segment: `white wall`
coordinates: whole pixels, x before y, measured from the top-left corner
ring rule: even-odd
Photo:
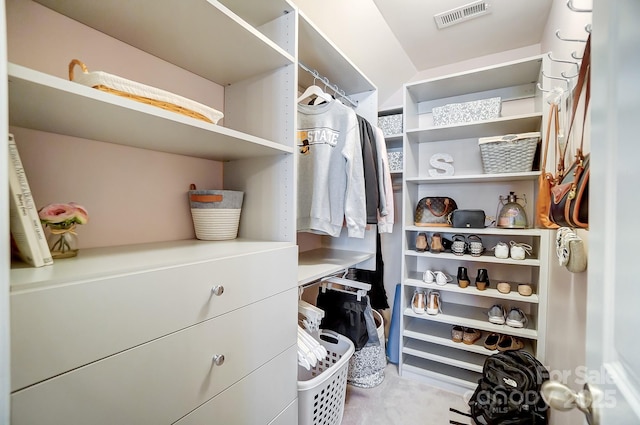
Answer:
[[[576,380],[580,371],[575,368],[585,365],[585,357],[587,286],[587,272],[572,274],[555,264],[551,269],[548,311],[547,348],[546,360],[556,379],[561,380],[577,392],[583,385]],[[585,25],[591,22],[591,14],[572,12],[566,5],[566,0],[556,0],[553,4],[541,44],[542,52],[550,52],[553,59],[572,60],[571,54],[574,50],[581,56],[585,43],[579,43],[562,41],[554,35],[558,29],[562,38],[586,39]],[[577,410],[567,412],[552,412],[553,425],[584,424],[584,415]],[[569,64],[551,62],[550,75],[561,76],[562,71],[569,76],[576,74],[576,67]],[[592,7],[591,0],[574,0],[574,6],[588,9]],[[566,87],[563,82],[546,79],[545,87],[561,86]],[[588,250],[588,231],[578,231],[585,243]],[[585,134],[585,147],[589,147],[589,126]],[[551,172],[555,167],[555,163],[550,161],[546,166]],[[566,128],[566,117],[562,127]],[[567,374],[564,380],[561,373]],[[571,82],[575,85],[575,79]]]
[[[322,1],[314,0],[292,0],[311,21],[318,26],[325,35],[336,44],[345,55],[375,83],[378,88],[378,98],[380,102],[392,95],[398,81],[408,81],[416,72],[416,68],[402,48],[384,19],[372,0],[326,0]]]

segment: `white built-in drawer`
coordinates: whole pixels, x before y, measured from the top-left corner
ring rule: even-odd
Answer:
[[[151,271],[79,282],[11,294],[11,324],[12,392],[59,374],[179,330],[297,286],[297,248],[292,246],[260,252]],[[219,285],[225,289],[220,295],[213,294],[211,289]]]
[[[250,425],[265,425],[269,423],[294,402],[297,397],[297,367],[291,367],[297,364],[297,345],[296,345],[238,382],[179,421],[175,425],[212,425],[216,424],[225,425],[235,424]],[[289,425],[297,423],[297,408],[295,414],[296,422],[288,422]]]
[[[285,409],[272,421],[267,425],[298,425],[298,405],[299,401],[297,399],[292,403]]]
[[[62,375],[12,394],[12,425],[82,425],[169,424],[178,420],[270,360],[297,345],[297,289],[295,288],[215,318]],[[287,389],[287,398],[291,398],[297,362],[288,355],[288,371],[283,362],[266,373],[273,377],[279,371],[286,381],[283,387]],[[224,354],[224,364],[214,365],[213,357]],[[265,392],[269,387],[259,386]]]

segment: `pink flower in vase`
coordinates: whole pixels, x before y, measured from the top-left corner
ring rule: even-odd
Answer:
[[[47,240],[53,258],[66,258],[76,256],[78,251],[78,244],[75,229],[77,224],[87,224],[89,217],[86,208],[74,202],[70,202],[65,204],[59,203],[48,205],[39,210],[39,217],[44,226],[49,228],[50,234]]]

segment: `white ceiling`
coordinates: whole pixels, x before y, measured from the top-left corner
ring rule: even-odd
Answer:
[[[438,30],[433,15],[471,3],[473,0],[373,0],[392,31],[415,66],[417,70],[423,70],[469,59],[532,45],[540,43],[553,0],[487,0],[491,13],[445,28]]]
[[[488,58],[501,53],[527,51],[526,55],[539,53],[552,4],[559,3],[553,7],[565,8],[566,0],[487,0],[492,13],[441,30],[437,29],[433,15],[470,3],[474,0],[291,0],[378,86],[379,104],[385,106],[402,104],[402,84],[417,78],[430,78],[429,72],[458,72],[447,68],[480,58]]]

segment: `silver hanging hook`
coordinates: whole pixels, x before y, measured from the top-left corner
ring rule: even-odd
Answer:
[[[566,72],[561,72],[561,74],[564,78],[568,79],[572,79],[573,78],[578,77],[579,73],[574,74],[576,75],[568,76],[564,73]]]
[[[537,86],[537,88],[538,90],[543,92],[545,93],[549,93],[553,92],[551,90],[547,90],[543,89],[540,83],[538,81]]]
[[[562,60],[553,58],[551,55],[551,52],[550,52],[547,54],[550,60],[554,62],[563,63],[574,65],[576,66],[576,70],[580,69],[579,68],[579,64],[577,62],[571,61]]]
[[[592,24],[586,24],[584,29],[587,33],[591,34],[592,30]]]
[[[570,39],[564,38],[561,36],[560,35],[560,30],[556,30],[555,34],[557,38],[563,41],[570,42],[577,42],[586,43],[587,40],[577,39]]]
[[[582,9],[576,8],[573,4],[573,0],[568,0],[567,3],[567,7],[571,10],[575,12],[585,12],[589,13],[593,11],[590,9]]]
[[[583,57],[584,56],[578,56],[576,51],[574,51],[571,53],[571,57],[575,59],[581,61]]]
[[[570,83],[569,79],[565,78],[562,78],[553,76],[549,76],[544,73],[544,71],[542,71],[542,76],[546,78],[562,81],[564,81],[568,88]]]

